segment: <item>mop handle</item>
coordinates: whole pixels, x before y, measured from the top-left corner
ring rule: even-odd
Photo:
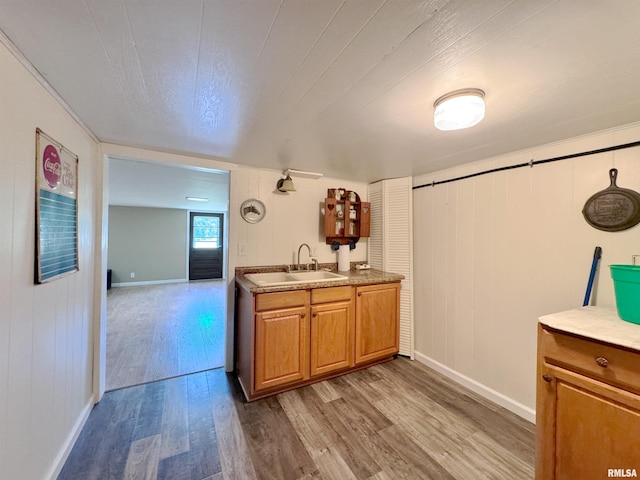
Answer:
[[[594,254],[591,269],[585,296],[583,303],[583,306],[588,306],[591,294],[591,292],[595,275],[597,269],[597,265],[602,253],[602,248],[596,245],[594,252]]]

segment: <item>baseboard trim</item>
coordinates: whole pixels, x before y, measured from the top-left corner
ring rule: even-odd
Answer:
[[[62,470],[67,459],[87,420],[93,407],[93,397],[91,397],[90,401],[86,404],[72,429],[53,462],[49,471],[44,478],[51,480],[56,480]]]
[[[416,351],[415,354],[415,359],[421,363],[433,369],[452,380],[466,387],[485,398],[498,405],[535,424],[535,410],[528,407],[508,397],[503,394],[484,385],[460,373],[421,353]]]
[[[184,278],[182,279],[174,279],[164,280],[148,281],[132,282],[128,282],[112,283],[112,287],[118,287],[139,286],[143,286],[164,284],[179,283],[185,283],[189,281]]]

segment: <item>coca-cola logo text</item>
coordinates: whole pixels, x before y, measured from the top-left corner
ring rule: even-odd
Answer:
[[[60,184],[61,166],[60,157],[56,148],[52,145],[47,145],[43,153],[43,171],[45,179],[50,187],[54,189]]]

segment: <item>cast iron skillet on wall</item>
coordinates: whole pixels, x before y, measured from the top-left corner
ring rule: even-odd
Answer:
[[[586,202],[582,212],[586,221],[593,227],[600,230],[612,232],[624,230],[633,227],[640,222],[640,193],[629,189],[618,187],[616,183],[618,171],[615,167],[609,170],[610,186],[603,190],[592,195]]]

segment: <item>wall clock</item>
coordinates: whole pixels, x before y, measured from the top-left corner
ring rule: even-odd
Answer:
[[[242,218],[249,223],[257,223],[261,221],[264,217],[266,213],[266,208],[263,202],[255,198],[251,198],[244,201],[241,206],[240,211]]]

